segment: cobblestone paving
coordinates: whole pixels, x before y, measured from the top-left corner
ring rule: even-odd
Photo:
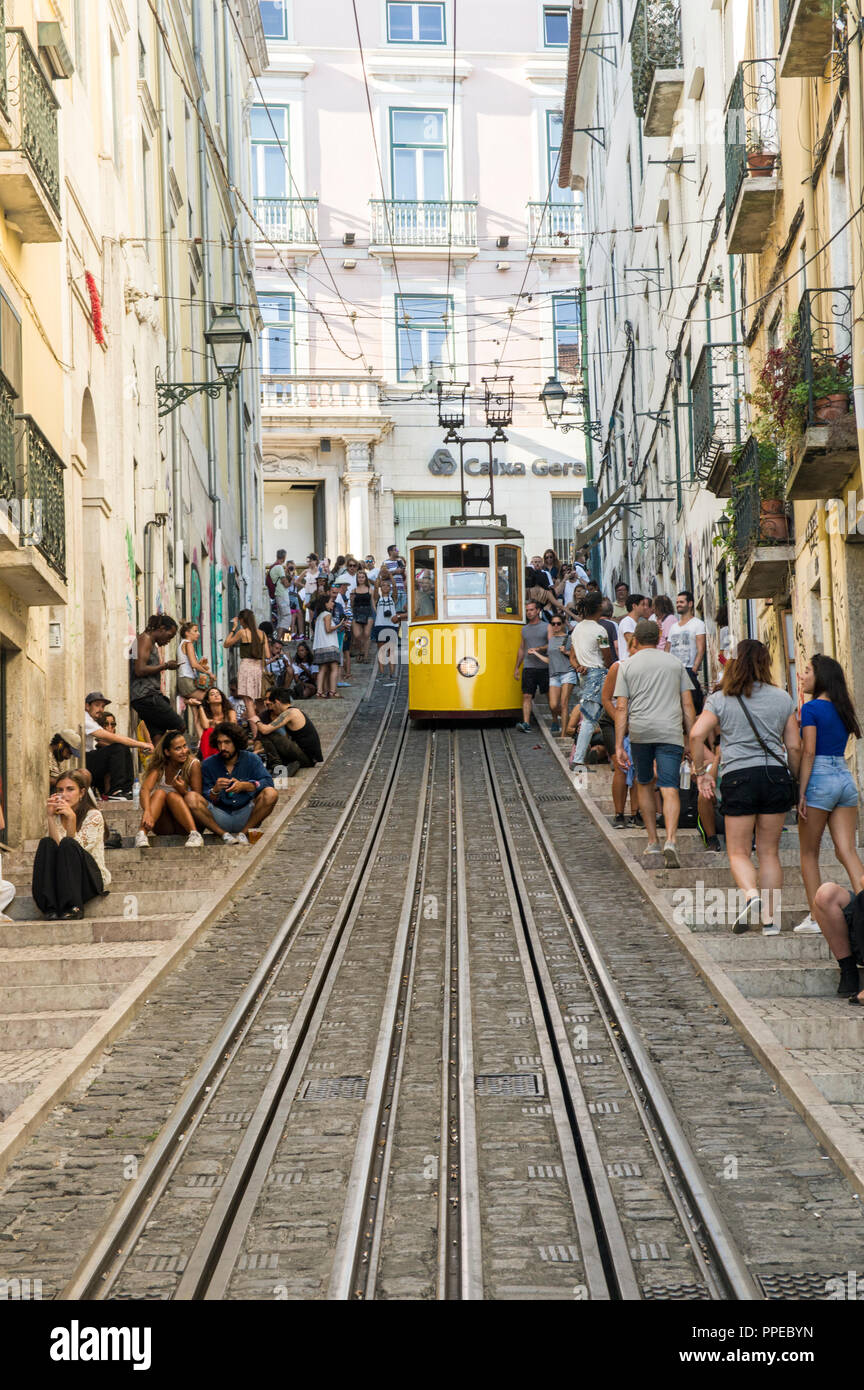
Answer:
[[[821,1149],[805,1125],[725,1019],[710,994],[623,869],[618,858],[575,797],[558,803],[537,802],[537,811],[570,875],[572,885],[624,1000],[644,1039],[716,1200],[753,1274],[844,1271],[859,1268],[864,1240],[863,1204]],[[528,736],[513,735],[514,748],[537,798],[567,790],[566,780],[546,747]],[[657,1263],[657,1283],[665,1282],[664,1263]]]

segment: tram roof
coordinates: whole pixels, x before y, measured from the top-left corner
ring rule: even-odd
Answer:
[[[520,541],[524,540],[523,533],[514,528],[479,525],[475,526],[441,526],[427,528],[411,532],[407,537],[408,542],[424,540],[428,541],[491,540],[510,539]]]

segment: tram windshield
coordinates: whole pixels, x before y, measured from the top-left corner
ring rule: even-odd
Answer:
[[[446,575],[446,590],[448,597],[479,596],[486,596],[489,577],[485,571],[464,571],[452,571]]]
[[[442,566],[446,571],[459,568],[466,569],[489,569],[489,545],[463,542],[444,546],[442,552]]]

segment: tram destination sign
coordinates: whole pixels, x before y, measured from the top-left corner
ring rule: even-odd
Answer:
[[[495,458],[492,462],[492,476],[523,477],[530,475],[540,477],[562,477],[577,476],[586,472],[584,462],[577,461],[552,462],[539,456],[529,464],[522,461],[508,461]],[[458,462],[449,449],[438,448],[427,465],[428,471],[435,476],[452,477],[458,470]],[[465,473],[470,476],[489,476],[489,461],[473,457],[464,460]]]

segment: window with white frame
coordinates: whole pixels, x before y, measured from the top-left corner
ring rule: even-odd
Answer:
[[[569,8],[562,6],[543,6],[543,24],[544,46],[567,48],[569,41]]]
[[[444,295],[408,296],[396,295],[397,348],[397,378],[401,381],[426,381],[432,368],[451,367],[453,359],[452,346],[452,298]]]
[[[290,294],[259,294],[259,302],[263,324],[260,341],[261,372],[266,375],[286,374],[293,371],[294,296]]]
[[[559,380],[581,380],[581,316],[579,300],[575,295],[553,297],[553,326],[555,370]]]
[[[265,36],[269,39],[284,39],[288,37],[288,0],[259,0],[259,5]]]
[[[559,187],[558,178],[561,145],[563,130],[563,114],[559,111],[546,111],[547,173],[550,202],[573,204],[573,190]]]
[[[289,132],[289,108],[285,106],[275,106],[253,105],[251,112],[251,131],[254,193],[256,197],[284,198],[289,196],[289,173],[287,159]]]
[[[441,201],[447,198],[447,133],[445,111],[394,109],[390,111],[391,127],[391,152],[393,197],[398,200],[421,201]]]
[[[399,0],[387,0],[387,39],[392,43],[441,44],[445,43],[445,7],[443,3],[403,3]]]

